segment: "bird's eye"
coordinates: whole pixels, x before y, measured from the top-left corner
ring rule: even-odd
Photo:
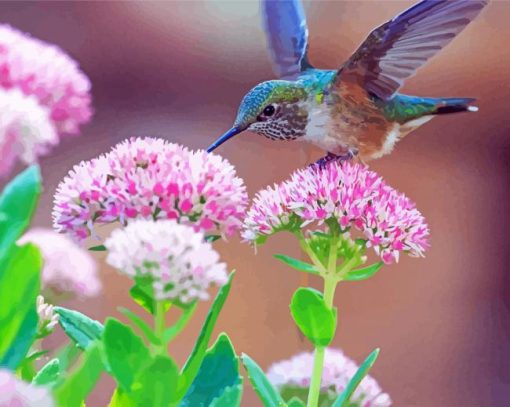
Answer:
[[[272,116],[275,112],[276,109],[275,109],[274,105],[269,105],[264,108],[263,113],[266,117],[268,117]]]

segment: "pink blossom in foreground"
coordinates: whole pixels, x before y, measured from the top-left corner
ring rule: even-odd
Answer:
[[[56,289],[58,291],[74,293],[80,297],[89,297],[99,295],[102,286],[98,276],[98,268],[96,263],[90,253],[77,245],[68,237],[57,233],[50,229],[44,229],[36,228],[29,231],[19,239],[18,244],[32,243],[39,247],[43,258],[42,283],[43,287]]]
[[[226,264],[219,262],[219,256],[210,243],[205,242],[203,233],[195,232],[191,227],[179,224],[172,220],[153,221],[149,220],[133,220],[125,228],[114,230],[109,238],[105,241],[105,245],[108,250],[107,263],[134,279],[138,277],[148,277],[152,279],[155,298],[159,300],[168,299],[173,300],[177,299],[184,303],[189,303],[195,300],[206,300],[210,297],[207,291],[212,285],[222,286],[227,282]]]
[[[47,153],[51,147],[58,143],[58,136],[52,122],[50,121],[48,109],[40,105],[34,96],[27,96],[18,89],[5,90],[0,88],[0,177],[9,173],[15,163],[19,160],[26,164],[34,163],[38,157]]]
[[[386,264],[398,260],[400,251],[406,252],[413,256],[422,256],[427,247],[429,230],[424,218],[408,198],[385,183],[381,177],[363,165],[347,162],[343,163],[333,162],[324,168],[310,167],[295,172],[289,180],[259,192],[256,196],[245,220],[243,236],[247,241],[255,241],[260,237],[268,236],[279,230],[305,226],[311,223],[321,224],[328,219],[335,219],[344,232],[353,228],[361,231],[367,241],[367,245],[372,247]]]
[[[55,195],[55,202],[53,214],[54,226],[58,232],[66,232],[81,240],[94,233],[94,226],[119,221],[126,225],[134,218],[153,219],[174,219],[209,234],[232,235],[241,227],[248,199],[243,181],[237,177],[233,166],[219,156],[201,151],[193,152],[182,146],[153,138],[133,138],[117,145],[107,154],[95,160],[84,162],[75,167],[60,184]]]
[[[45,388],[32,385],[19,379],[11,372],[4,369],[0,369],[0,406],[5,407],[52,407],[55,405],[49,391]]]
[[[314,356],[312,352],[307,352],[296,355],[290,359],[278,362],[272,365],[269,369],[267,375],[271,383],[281,391],[286,387],[295,387],[308,389],[313,368]],[[326,348],[321,387],[322,392],[327,393],[334,399],[345,389],[350,380],[354,375],[358,368],[355,362],[343,354],[342,350]],[[351,402],[360,407],[382,407],[391,406],[392,402],[389,395],[384,393],[376,381],[371,376],[366,376],[361,382],[351,398]]]
[[[38,101],[41,106],[48,108],[49,112],[49,117],[60,134],[73,134],[78,133],[80,125],[89,121],[92,115],[90,89],[90,82],[79,68],[76,62],[55,45],[48,44],[5,24],[0,24],[0,88],[9,89],[17,88],[27,95],[33,95]]]

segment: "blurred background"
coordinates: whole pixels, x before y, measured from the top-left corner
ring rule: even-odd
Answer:
[[[510,249],[508,240],[510,200],[510,45],[510,1],[492,1],[479,18],[406,84],[404,93],[428,96],[465,96],[478,98],[479,113],[440,116],[402,141],[392,155],[370,164],[390,182],[413,199],[430,224],[432,246],[425,259],[402,258],[399,264],[385,269],[367,282],[340,284],[336,299],[339,315],[339,330],[334,343],[359,363],[377,345],[383,349],[372,373],[397,406],[507,406],[510,399]],[[59,181],[76,162],[95,157],[123,139],[135,135],[157,136],[195,148],[204,148],[231,125],[241,96],[256,83],[273,78],[260,25],[259,3],[251,1],[208,1],[160,2],[0,2],[0,20],[62,48],[77,60],[93,83],[94,118],[77,139],[66,138],[54,152],[41,160],[45,191],[34,223],[39,226],[51,226],[52,196]],[[311,347],[298,336],[287,307],[301,276],[278,263],[271,255],[278,252],[299,256],[298,246],[291,236],[279,235],[256,253],[237,239],[217,245],[229,267],[238,270],[234,286],[216,329],[228,331],[238,352],[247,352],[264,367]],[[306,1],[306,9],[310,31],[310,59],[317,67],[338,68],[372,29],[411,5],[413,1]],[[276,143],[247,132],[218,150],[237,167],[251,194],[267,185],[284,179],[294,170],[319,157],[321,152],[300,143]],[[127,296],[129,281],[105,265],[99,254],[104,294],[91,301],[66,303],[102,321],[109,313],[119,317],[117,305],[132,307]],[[182,363],[190,350],[208,308],[203,303],[191,325],[172,345],[172,352]],[[107,405],[114,383],[105,377],[101,386],[93,393],[90,406]],[[242,406],[261,405],[247,385]]]

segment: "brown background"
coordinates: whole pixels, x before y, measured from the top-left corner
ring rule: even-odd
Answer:
[[[415,200],[431,225],[432,247],[425,259],[404,258],[397,266],[388,267],[370,281],[342,285],[336,294],[340,329],[333,343],[359,362],[377,345],[383,350],[372,373],[398,406],[506,406],[510,397],[509,249],[510,121],[508,102],[510,94],[510,2],[493,0],[483,15],[404,87],[406,93],[433,96],[471,96],[479,98],[480,113],[439,117],[403,141],[392,155],[373,163],[373,168]],[[64,141],[42,164],[45,192],[34,223],[49,226],[52,195],[58,182],[75,163],[95,156],[132,134],[158,136],[196,148],[203,148],[231,125],[239,100],[252,85],[272,77],[256,2],[180,2],[158,3],[0,3],[1,20],[62,47],[75,57],[92,80],[96,115],[79,138]],[[278,264],[271,256],[278,251],[298,256],[297,244],[290,236],[280,235],[256,253],[236,239],[218,245],[224,260],[238,272],[227,306],[219,320],[218,329],[229,332],[238,351],[247,352],[264,367],[310,346],[299,338],[286,308],[301,276]],[[311,62],[320,67],[339,67],[371,29],[410,5],[411,1],[316,1],[306,3],[311,36]],[[284,178],[320,152],[300,144],[274,143],[247,133],[220,150],[237,168],[252,194],[265,185]],[[105,289],[101,298],[68,304],[102,320],[109,313],[118,316],[116,305],[130,305],[127,295],[129,281],[104,265],[102,273]],[[170,349],[181,363],[191,348],[208,306],[203,303],[191,325]],[[113,383],[107,378],[94,393],[90,406],[107,405]],[[252,391],[246,388],[243,406],[260,406]]]

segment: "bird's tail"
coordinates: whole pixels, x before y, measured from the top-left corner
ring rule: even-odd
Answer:
[[[478,111],[478,107],[471,104],[477,99],[469,98],[440,98],[435,100],[435,108],[431,114],[446,114],[460,112],[469,111],[474,112]]]

